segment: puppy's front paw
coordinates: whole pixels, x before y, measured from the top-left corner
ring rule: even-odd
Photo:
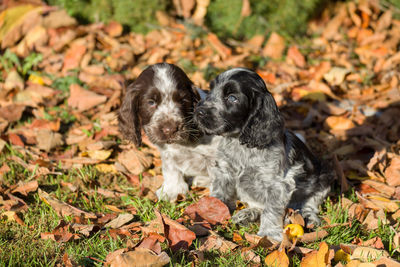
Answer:
[[[270,229],[260,229],[257,234],[259,236],[265,236],[274,240],[280,242],[283,240],[283,234],[282,229],[278,228],[272,228]]]
[[[158,200],[162,200],[174,202],[177,198],[179,194],[185,195],[188,193],[189,189],[187,184],[185,183],[180,183],[182,184],[169,185],[163,184],[156,192],[156,194],[158,198]]]
[[[261,211],[257,209],[254,209],[248,208],[239,211],[233,216],[232,217],[232,222],[234,222],[236,224],[245,225],[251,222],[253,222],[259,219]]]
[[[321,221],[317,215],[318,214],[312,213],[307,213],[303,214],[303,215],[307,225],[314,225],[314,227],[316,227],[320,225],[321,225]]]
[[[209,187],[211,182],[211,181],[210,177],[206,176],[195,176],[193,180],[192,185],[198,187]]]

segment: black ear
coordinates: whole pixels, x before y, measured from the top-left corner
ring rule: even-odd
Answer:
[[[282,116],[280,113],[273,96],[268,92],[264,92],[262,93],[256,92],[253,98],[253,108],[239,136],[240,143],[246,145],[251,148],[256,147],[261,149],[269,146],[273,142],[283,138],[284,126],[284,121]]]
[[[123,136],[127,139],[134,142],[137,147],[141,146],[142,142],[141,131],[141,126],[139,114],[139,92],[138,88],[135,88],[135,82],[128,87],[127,92],[123,100],[122,104],[118,113],[119,129]]]

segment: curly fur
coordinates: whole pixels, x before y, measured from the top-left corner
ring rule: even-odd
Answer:
[[[205,92],[195,87],[185,73],[177,66],[165,63],[148,66],[128,88],[118,115],[120,131],[126,139],[131,140],[137,146],[142,145],[142,128],[152,143],[159,148],[161,156],[164,181],[162,187],[156,192],[159,199],[174,201],[179,194],[186,194],[188,190],[187,178],[193,178],[193,184],[200,186],[208,186],[210,182],[208,170],[215,154],[217,139],[200,133],[193,121],[193,113],[194,107],[199,100],[201,96],[205,96]]]
[[[315,158],[305,145],[296,135],[284,128],[284,121],[273,98],[259,75],[249,69],[237,68],[221,73],[211,84],[211,93],[197,105],[194,117],[196,122],[204,132],[223,136],[218,148],[216,165],[211,170],[212,175],[211,195],[220,199],[233,209],[234,201],[238,199],[248,204],[248,208],[239,211],[231,218],[235,223],[243,224],[260,219],[260,228],[258,235],[270,237],[277,240],[282,240],[283,215],[287,207],[298,209],[309,223],[318,224],[320,220],[318,219],[319,206],[323,201],[330,189],[330,183],[333,179],[328,168]]]

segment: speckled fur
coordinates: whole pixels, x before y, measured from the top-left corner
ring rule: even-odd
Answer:
[[[220,199],[233,209],[235,200],[239,200],[248,204],[248,208],[239,211],[231,218],[235,223],[243,224],[260,219],[260,228],[258,235],[267,236],[279,241],[282,237],[283,216],[286,208],[290,207],[299,210],[308,222],[316,224],[320,222],[318,216],[319,206],[323,201],[330,189],[330,183],[333,179],[330,170],[314,157],[303,142],[293,133],[285,129],[283,119],[272,96],[268,91],[263,81],[256,73],[246,69],[239,68],[228,71],[218,76],[211,84],[211,92],[205,101],[201,101],[196,108],[194,117],[200,128],[209,134],[217,134],[223,136],[218,148],[216,165],[211,169],[212,176],[211,195]],[[233,103],[229,103],[228,97],[232,95],[238,100]],[[244,120],[235,120],[242,116]]]

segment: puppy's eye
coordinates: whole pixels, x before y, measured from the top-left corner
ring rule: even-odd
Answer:
[[[153,100],[148,100],[148,102],[147,102],[149,106],[153,107],[156,106],[156,102]]]
[[[238,103],[239,101],[237,97],[233,95],[229,95],[227,98],[228,101],[234,103]]]

